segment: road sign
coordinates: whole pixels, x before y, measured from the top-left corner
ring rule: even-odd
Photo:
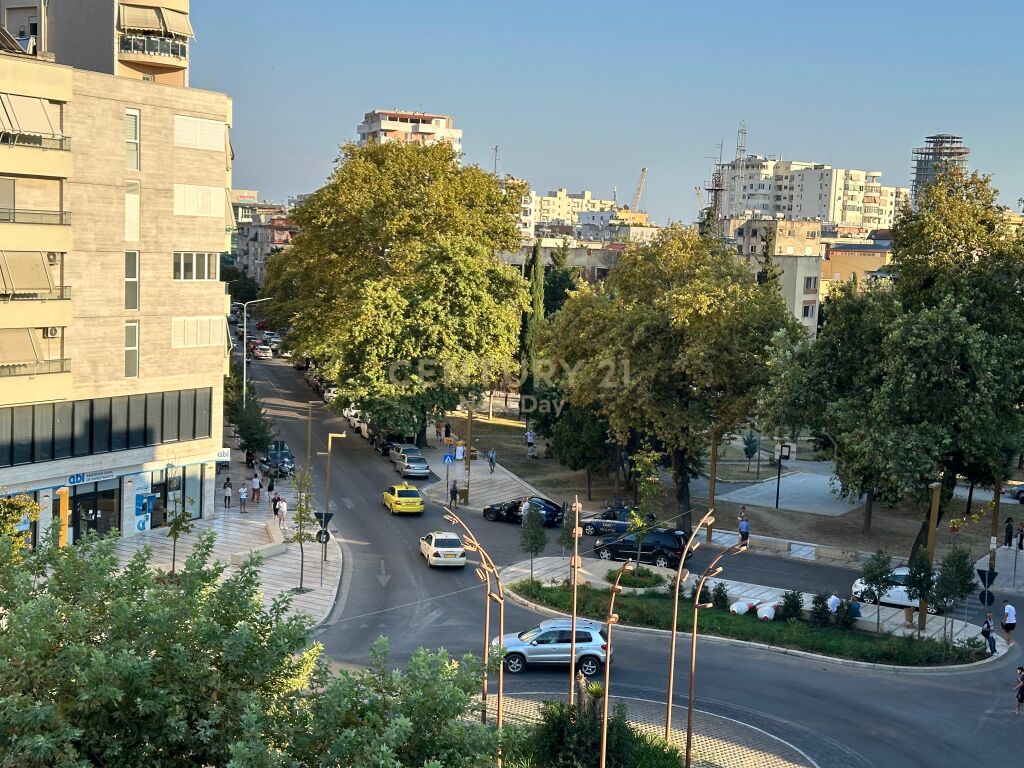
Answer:
[[[977,573],[983,587],[987,589],[992,586],[996,577],[999,576],[997,572],[984,569],[977,569]]]
[[[314,512],[314,515],[318,521],[321,529],[326,529],[329,523],[332,518],[334,513],[330,512]]]
[[[991,606],[994,602],[994,594],[986,589],[979,592],[979,600],[983,606]]]
[[[322,529],[316,532],[316,542],[320,544],[326,544],[330,539],[330,533],[327,529]]]
[[[442,460],[443,464],[449,465],[454,464],[455,458],[453,454],[448,453],[443,455]]]

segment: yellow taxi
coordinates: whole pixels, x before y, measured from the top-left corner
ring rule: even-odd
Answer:
[[[424,501],[417,488],[411,485],[403,483],[390,486],[383,494],[383,504],[393,514],[422,514],[425,508]]]

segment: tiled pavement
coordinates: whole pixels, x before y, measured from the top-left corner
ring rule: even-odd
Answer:
[[[469,480],[469,502],[465,507],[470,510],[479,511],[488,504],[527,495],[543,495],[538,490],[498,464],[494,473],[490,472],[486,458],[471,461]],[[458,461],[448,467],[448,479],[446,484],[445,465],[441,463],[441,455],[431,455],[432,470],[442,479],[422,488],[423,493],[432,500],[438,503],[447,504],[449,500],[448,490],[452,481],[457,481],[461,489],[466,484],[465,461]]]
[[[230,469],[220,471],[216,480],[215,514],[212,518],[197,520],[192,532],[179,538],[177,549],[177,562],[179,568],[192,549],[200,533],[209,530],[215,531],[217,536],[212,557],[228,565],[227,574],[235,572],[238,566],[230,565],[232,555],[241,554],[270,543],[266,523],[275,524],[266,490],[260,503],[247,502],[248,514],[242,515],[237,508],[237,495],[233,498],[231,510],[224,509],[221,488],[224,477],[230,476],[236,490],[243,478],[252,476],[252,471],[246,468],[241,452],[233,449]],[[321,547],[316,544],[305,544],[305,565],[303,586],[312,591],[292,595],[291,614],[306,613],[318,623],[326,619],[333,605],[341,577],[341,549],[333,538],[327,548],[328,559],[323,568],[323,586],[320,586]],[[300,550],[298,544],[287,544],[285,552],[264,558],[260,568],[264,603],[267,607],[278,594],[291,592],[299,583]],[[116,541],[120,561],[125,562],[136,552],[148,545],[153,551],[153,566],[170,570],[172,555],[172,541],[167,535],[166,527]],[[289,505],[289,520],[294,509],[294,490],[288,480],[277,481],[276,489]]]

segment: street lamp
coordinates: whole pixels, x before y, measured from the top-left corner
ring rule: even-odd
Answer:
[[[249,305],[272,300],[270,297],[248,301],[243,303],[243,381],[243,397],[242,401],[243,409],[245,408],[247,399],[247,364],[248,354],[245,345],[248,344],[247,324],[248,318],[248,309]]]
[[[684,567],[688,556],[700,546],[698,535],[701,528],[706,525],[709,531],[714,523],[714,511],[712,507],[701,519],[689,537],[683,551],[677,570],[674,591],[668,679],[668,691],[666,707],[665,741],[669,744],[672,715],[672,706],[674,686],[675,661],[680,586],[688,577],[690,572]]]
[[[578,544],[583,532],[579,526],[579,516],[582,508],[577,495],[571,509],[574,519],[572,536],[573,540],[573,553],[571,563],[572,600],[571,623],[569,689],[569,703],[570,709],[574,702],[576,683],[576,661],[575,657],[576,645],[577,599],[578,572],[581,565],[581,559],[578,552]]]
[[[737,554],[748,550],[748,542],[741,542],[719,553],[707,567],[695,585],[694,600],[691,634],[691,647],[686,742],[684,768],[691,768],[691,756],[695,691],[696,651],[699,609],[711,607],[712,603],[701,603],[700,598],[706,579],[718,575],[724,569],[717,564],[728,554]]]
[[[328,437],[327,445],[328,449],[326,453],[318,451],[318,455],[327,455],[326,477],[324,507],[323,508],[326,515],[322,521],[322,530],[323,534],[321,568],[321,587],[323,580],[323,563],[327,561],[327,523],[330,518],[330,487],[333,441],[336,438],[346,438],[346,432],[336,433],[331,432]]]
[[[315,405],[319,405],[323,402],[319,400],[317,401],[307,401],[307,429],[306,460],[307,466],[312,466],[312,407]]]
[[[611,592],[608,614],[606,618],[606,643],[607,647],[604,666],[605,677],[604,681],[601,736],[600,768],[605,768],[607,752],[607,735],[610,681],[610,671],[612,652],[612,626],[619,622],[619,617],[614,611],[614,607],[616,595],[621,592],[620,580],[623,574],[635,571],[635,563],[631,560],[626,560],[618,570]]]
[[[467,551],[480,553],[481,563],[476,575],[486,584],[485,628],[484,663],[482,681],[482,697],[484,705],[484,722],[486,722],[487,678],[487,667],[490,641],[489,630],[490,602],[496,602],[499,608],[499,644],[504,635],[504,590],[495,563],[460,517],[448,507],[444,507],[445,512],[444,519],[466,531],[463,537],[463,546]],[[503,694],[504,664],[503,659],[498,668],[498,697],[496,717],[496,725],[500,735],[503,725]],[[500,750],[496,760],[498,768],[503,764]],[[491,577],[494,579],[495,586],[492,590]]]

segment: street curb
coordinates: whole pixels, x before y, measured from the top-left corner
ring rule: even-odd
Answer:
[[[338,574],[338,579],[335,581],[327,607],[321,617],[317,619],[312,629],[315,630],[325,623],[329,618],[335,605],[342,582],[344,578],[344,569],[345,559],[340,545],[337,539],[338,533],[331,531],[331,537],[330,542],[333,543],[339,563]]]
[[[908,675],[940,674],[945,675],[974,671],[979,667],[1000,659],[1008,653],[1008,647],[994,655],[970,664],[926,667],[912,667],[864,662],[839,658],[751,641],[746,641],[706,634],[702,638],[710,641],[743,647],[757,648],[786,655],[845,666],[862,668]],[[553,617],[567,617],[567,614],[534,603],[524,598],[509,586],[505,592],[515,602],[528,609]],[[640,633],[661,636],[670,636],[670,630],[634,626],[620,623],[619,627]]]

